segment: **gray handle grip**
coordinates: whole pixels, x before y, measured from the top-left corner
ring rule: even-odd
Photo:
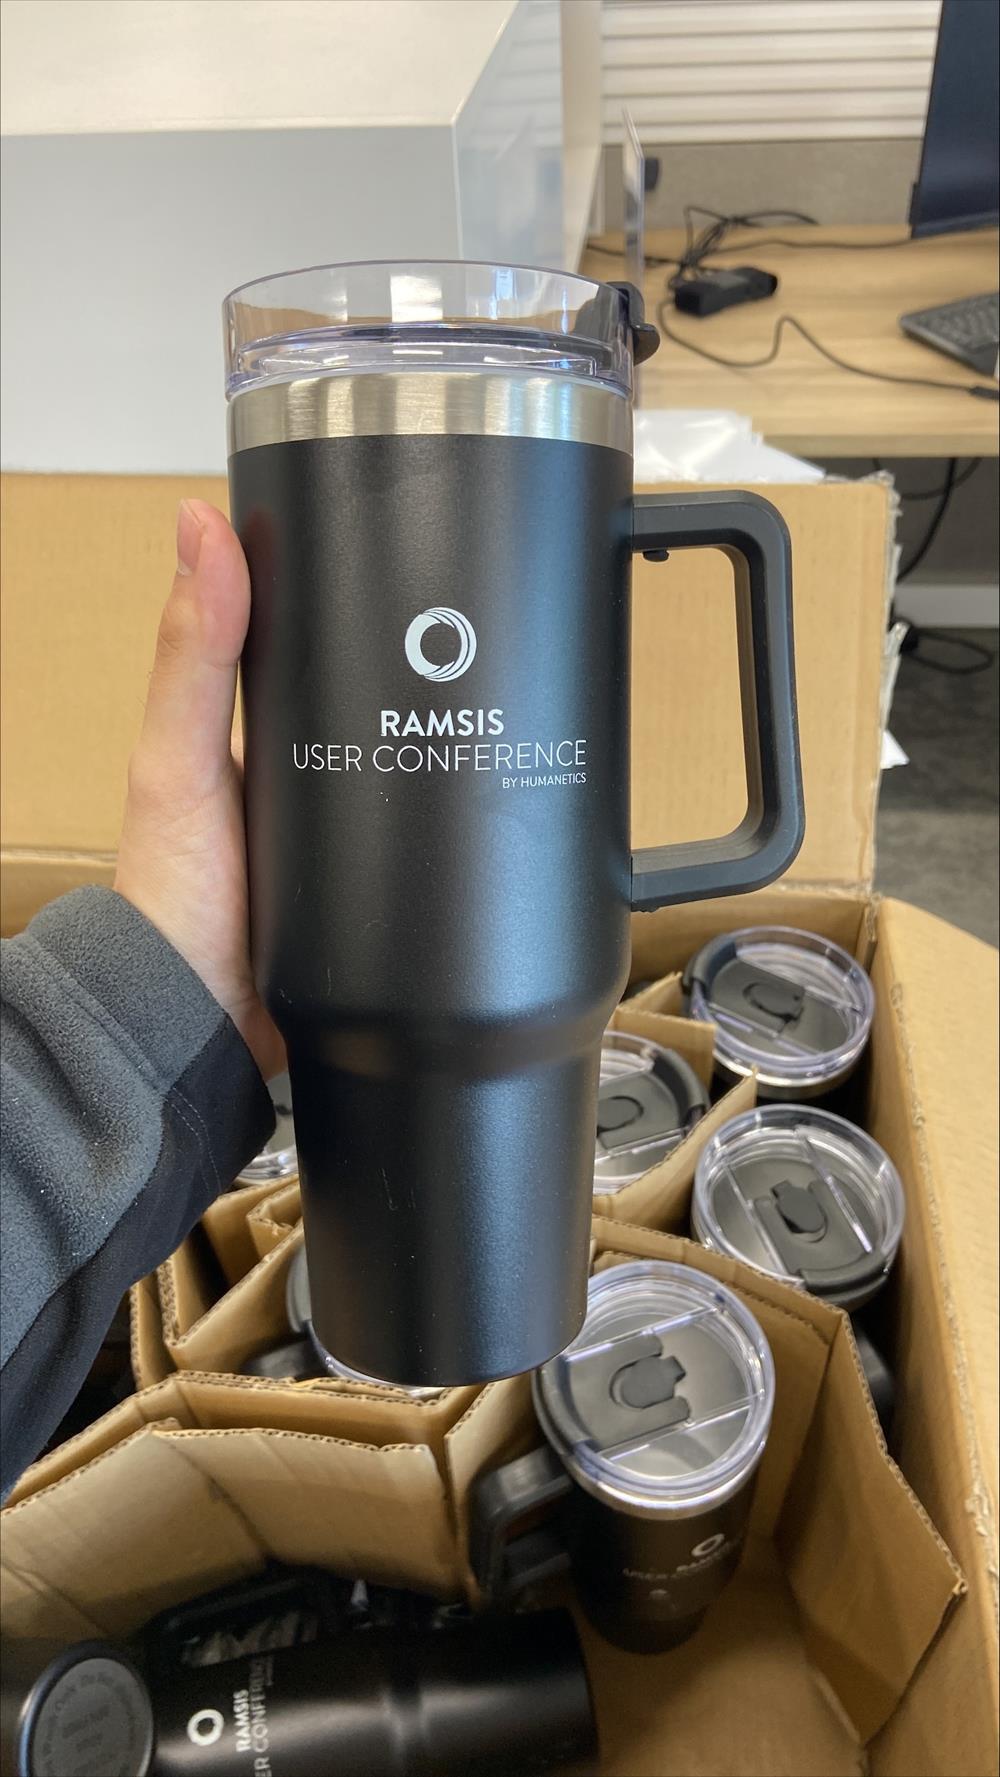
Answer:
[[[714,838],[640,850],[632,853],[632,907],[639,912],[703,898],[746,892],[765,885],[784,872],[797,855],[805,831],[796,709],[792,625],[790,542],[782,519],[771,503],[748,493],[702,492],[693,494],[637,496],[634,501],[632,550],[657,560],[675,550],[710,546],[722,549],[734,568],[742,721],[748,792],[747,816],[731,833]]]

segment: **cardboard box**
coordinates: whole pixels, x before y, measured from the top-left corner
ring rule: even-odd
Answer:
[[[893,1717],[923,1655],[963,1589],[958,1569],[883,1449],[842,1315],[748,1268],[667,1236],[634,1230],[599,1223],[600,1267],[634,1253],[692,1264],[735,1286],[761,1322],[773,1350],[777,1383],[773,1428],[760,1470],[745,1558],[738,1574],[688,1647],[653,1659],[622,1655],[582,1626],[602,1741],[602,1772],[628,1777],[744,1772],[755,1777],[856,1777],[865,1744]],[[168,1603],[258,1568],[267,1556],[324,1563],[349,1574],[396,1578],[446,1596],[475,1589],[465,1556],[469,1489],[478,1473],[539,1442],[526,1377],[488,1386],[436,1442],[391,1444],[378,1401],[323,1395],[275,1384],[183,1375],[144,1391],[27,1473],[5,1514],[3,1611],[8,1632],[124,1635]]]
[[[228,503],[223,479],[12,475],[3,476],[3,637],[0,691],[0,863],[3,867],[2,931],[17,931],[43,902],[82,881],[111,881],[131,749],[138,734],[159,616],[173,574],[176,507],[184,495]],[[780,506],[792,538],[795,585],[796,656],[807,819],[806,840],[792,873],[797,881],[855,887],[870,882],[873,865],[873,818],[879,778],[881,635],[890,540],[890,490],[877,482],[757,489]],[[637,846],[700,837],[734,827],[746,807],[730,567],[719,551],[697,551],[661,564],[635,563],[633,674],[633,830]]]
[[[279,1243],[290,1227],[294,1227],[301,1217],[301,1195],[298,1179],[288,1182],[270,1194],[253,1208],[247,1215],[247,1232],[257,1256],[262,1258]]]
[[[901,1469],[963,1569],[968,1585],[863,1755],[874,1777],[981,1777],[996,1770],[997,1423],[996,1194],[996,953],[925,914],[872,896],[874,813],[879,777],[881,640],[885,623],[891,531],[888,489],[876,483],[764,489],[781,509],[793,537],[796,649],[807,816],[807,840],[786,882],[758,897],[637,917],[634,923],[634,978],[678,970],[705,932],[765,918],[821,930],[869,962],[879,1002],[866,1083],[870,1126],[900,1168],[907,1194],[907,1228],[891,1286],[900,1400],[897,1427]],[[159,608],[172,570],[173,511],[182,492],[224,499],[222,484],[9,477],[7,487],[3,796],[4,930],[16,929],[46,899],[81,880],[110,880],[129,750],[137,730]],[[853,1545],[855,1511],[873,1512],[872,1552],[902,1586],[909,1553],[893,1552],[891,1516],[869,1470],[860,1494],[844,1465],[858,1458],[857,1428],[835,1408],[851,1346],[830,1334],[831,1355],[806,1448],[803,1491],[825,1490],[830,1427],[836,1430],[832,1480],[840,1515],[804,1514],[794,1538],[817,1590],[775,1590],[767,1552],[734,1591],[710,1663],[679,1654],[676,1685],[646,1663],[608,1654],[599,1683],[612,1696],[610,1771],[858,1771],[859,1737],[873,1730],[868,1682],[914,1607],[909,1594],[858,1592],[853,1605],[838,1583],[861,1584],[861,1570],[829,1556]],[[637,845],[691,838],[735,825],[745,801],[735,674],[735,631],[726,565],[713,554],[635,568],[633,671],[633,833]],[[517,1383],[483,1391],[447,1437],[454,1510],[460,1510],[461,1486],[514,1435],[505,1393]],[[602,1243],[621,1251],[673,1237],[609,1218]],[[816,1690],[798,1623],[806,1625],[809,1655],[841,1701],[818,1710],[801,1701]],[[630,1212],[682,1220],[683,1179],[667,1203]],[[170,1379],[172,1417],[193,1379]],[[30,1616],[33,1580],[14,1579]],[[882,1674],[870,1694],[899,1696]],[[65,1594],[79,1622],[84,1590]],[[170,1444],[161,1424],[140,1438]],[[35,1468],[23,1485],[44,1487]]]

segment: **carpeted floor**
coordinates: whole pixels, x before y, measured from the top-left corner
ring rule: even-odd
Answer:
[[[911,763],[883,774],[877,832],[877,888],[937,914],[995,946],[1000,942],[1000,913],[998,909],[998,844],[1000,840],[998,805],[998,671],[996,658],[988,671],[969,676],[952,676],[932,670],[912,657],[903,656],[889,726]],[[996,650],[999,638],[996,631],[948,631],[949,636],[965,636]],[[957,651],[927,641],[926,653],[951,664],[962,661]]]

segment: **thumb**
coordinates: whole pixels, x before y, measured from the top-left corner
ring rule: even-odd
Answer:
[[[177,572],[161,620],[136,761],[144,778],[168,777],[178,801],[209,794],[230,766],[230,747],[238,664],[249,621],[250,597],[248,573],[239,541],[223,514],[203,500],[185,500],[179,510],[177,528]]]

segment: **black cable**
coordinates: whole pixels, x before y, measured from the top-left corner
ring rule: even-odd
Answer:
[[[800,212],[776,209],[748,212],[744,214],[724,215],[701,205],[685,205],[683,211],[685,226],[685,248],[674,275],[668,282],[668,288],[675,289],[687,279],[696,275],[707,258],[725,250],[721,244],[733,229],[743,227],[751,230],[762,226],[769,221],[792,220],[815,226],[815,219]],[[696,234],[694,220],[695,215],[709,217],[709,225]]]
[[[916,547],[908,562],[899,568],[896,578],[897,585],[907,578],[925,558],[939,530],[949,506],[955,485],[957,464],[954,458],[949,461],[944,484],[940,493],[937,505],[926,528],[924,536]]]
[[[722,254],[745,252],[751,245],[755,251],[765,247],[776,247],[797,250],[846,250],[853,251],[884,250],[912,244],[912,237],[908,233],[895,238],[875,241],[823,240],[814,241],[805,239],[795,240],[778,237],[767,237],[760,241],[742,242],[718,248],[716,252]]]
[[[917,645],[907,656],[916,663],[930,670],[957,677],[971,676],[989,670],[996,658],[996,651],[965,637],[954,636],[950,631],[913,625],[917,632]],[[929,639],[939,645],[964,650],[974,656],[974,660],[966,665],[952,664],[921,652],[920,643]]]
[[[979,643],[951,635],[948,631],[912,624],[903,645],[904,653],[918,664],[928,669],[952,676],[970,676],[988,669],[995,659],[995,652]],[[907,562],[899,568],[896,578],[897,586],[913,573],[927,555],[940,529],[958,481],[956,460],[952,459],[948,465],[944,484],[939,491],[937,505],[921,539]],[[962,650],[974,657],[968,664],[951,664],[923,653],[922,643],[929,640],[941,646]]]
[[[717,222],[724,222],[732,226],[759,226],[765,221],[774,221],[797,222],[810,226],[820,226],[818,219],[814,216],[794,210],[782,208],[730,214],[717,212],[705,206],[694,204],[684,206],[685,219],[694,214],[704,215]]]
[[[897,484],[896,491],[902,501],[920,501],[940,498],[944,490],[943,486],[931,489],[913,490],[900,488]],[[976,457],[971,459],[966,468],[956,475],[952,485],[953,491],[967,483],[981,465],[983,458]],[[871,460],[876,471],[886,473],[883,462],[874,456]]]
[[[614,258],[620,262],[623,257],[623,246],[610,246],[594,241],[588,240],[585,249],[586,253],[594,253]],[[644,266],[654,268],[679,265],[680,261],[675,257],[644,256]]]
[[[840,240],[789,240],[777,237],[725,245],[726,236],[739,227],[752,232],[769,221],[790,220],[817,227],[816,219],[794,211],[760,211],[728,216],[699,205],[685,205],[685,247],[680,259],[649,258],[648,265],[676,267],[666,286],[672,292],[698,273],[705,261],[720,255],[768,247],[820,250],[882,250],[910,244],[909,234],[880,241],[855,242]],[[821,343],[798,318],[784,313],[776,321],[769,350],[762,358],[742,361],[724,358],[672,331],[665,319],[666,299],[659,304],[658,317],[661,333],[675,344],[725,368],[741,370],[765,368],[776,360],[785,328],[797,331],[816,352],[841,370],[873,380],[926,388],[961,390],[982,399],[998,400],[1000,392],[989,386],[878,372],[848,363]],[[948,632],[911,625],[905,652],[922,667],[953,676],[969,676],[989,669],[995,658],[994,652],[979,644],[951,636]],[[945,517],[955,488],[969,480],[981,461],[973,458],[960,475],[954,458],[948,464],[942,488],[901,493],[901,499],[935,499],[938,503],[918,546],[897,575],[897,584],[907,578],[926,557]],[[920,652],[921,642],[926,639],[971,653],[974,659],[968,665],[952,665]],[[696,234],[693,219],[694,215],[707,216],[710,225]],[[617,257],[616,250],[598,245],[593,250]]]
[[[693,270],[709,248],[703,244],[695,254],[696,241],[692,217],[697,214],[709,217],[714,225],[712,229],[702,231],[703,235],[721,241],[729,230],[738,226],[753,228],[761,226],[766,220],[775,221],[797,222],[818,227],[817,219],[797,211],[781,209],[756,211],[736,216],[726,216],[699,205],[685,205],[683,211],[685,224],[686,242],[684,253],[680,258],[669,256],[648,256],[643,260],[646,265],[652,267],[674,266],[680,268],[685,266]],[[615,258],[622,257],[622,249],[588,240],[587,250]]]
[[[767,221],[793,221],[814,227],[821,226],[815,217],[791,210],[764,210],[741,214],[725,215],[699,205],[688,205],[683,209],[690,248],[692,232],[690,218],[693,213],[710,217],[721,230],[720,238],[735,228],[757,229]],[[910,244],[913,236],[906,234],[890,239],[876,241],[810,240],[803,237],[792,240],[770,237],[762,241],[744,242],[713,249],[713,253],[728,253],[745,251],[747,247],[773,246],[812,250],[878,250]]]
[[[740,370],[752,370],[766,367],[773,363],[779,354],[782,336],[786,328],[798,332],[814,350],[841,370],[872,380],[897,384],[968,393],[982,399],[1000,400],[1000,390],[984,384],[965,384],[930,378],[907,376],[873,370],[848,363],[821,343],[797,317],[783,313],[775,323],[770,347],[762,357],[746,360],[736,360],[714,353],[672,330],[664,319],[668,305],[664,300],[658,307],[658,321],[661,333],[675,344],[724,368]]]

